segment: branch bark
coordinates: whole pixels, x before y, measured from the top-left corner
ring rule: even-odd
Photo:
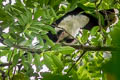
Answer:
[[[76,49],[87,51],[111,51],[115,49],[114,47],[108,46],[92,46],[80,45],[69,45],[70,46]],[[67,46],[68,46],[68,45],[67,45]]]
[[[120,48],[109,46],[93,46],[79,45],[70,45],[66,44],[68,45],[64,44],[62,45],[65,46],[69,46],[79,50],[88,51],[111,51],[120,50]],[[38,49],[33,49],[27,48],[20,46],[16,46],[18,45],[14,46],[14,48],[21,49],[27,51],[33,51],[31,52],[36,53],[40,54],[42,52]],[[0,64],[0,67],[3,67],[12,65],[12,62],[8,63],[6,63]],[[17,62],[19,63],[22,61]]]

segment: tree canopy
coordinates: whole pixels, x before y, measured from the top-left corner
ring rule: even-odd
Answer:
[[[120,80],[120,62],[119,64],[120,56],[120,36],[119,38],[120,32],[120,20],[116,25],[112,26],[109,26],[108,30],[106,31],[99,26],[95,26],[91,31],[86,30],[82,30],[82,35],[78,35],[77,39],[79,43],[75,44],[69,44],[55,43],[51,40],[48,38],[47,33],[51,30],[52,34],[56,34],[56,32],[54,28],[50,27],[53,22],[58,19],[66,13],[76,8],[76,7],[80,7],[90,14],[92,14],[98,18],[100,22],[100,24],[104,24],[104,20],[101,15],[97,13],[97,11],[102,10],[112,9],[115,8],[119,10],[120,10],[120,1],[118,0],[14,0],[16,1],[12,0],[3,1],[5,0],[0,0],[0,79],[3,80],[59,80]]]

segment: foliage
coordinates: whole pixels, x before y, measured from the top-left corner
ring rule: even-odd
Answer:
[[[0,49],[0,79],[3,80],[12,80],[10,79],[17,80],[30,80],[33,76],[35,80],[41,79],[42,80],[96,80],[100,80],[101,78],[104,80],[109,80],[109,78],[106,78],[107,73],[109,73],[115,75],[118,79],[116,80],[119,80],[118,76],[120,75],[119,68],[120,67],[119,60],[120,40],[119,36],[120,26],[120,22],[116,25],[114,27],[110,27],[110,32],[107,32],[104,30],[99,31],[99,26],[95,26],[91,31],[83,30],[82,32],[82,36],[78,35],[77,39],[79,40],[79,45],[100,46],[112,46],[116,48],[112,48],[114,49],[109,48],[109,52],[103,51],[105,50],[88,51],[87,50],[85,54],[81,54],[85,51],[83,50],[78,50],[70,45],[64,46],[61,44],[54,43],[47,35],[49,31],[53,33],[51,34],[56,34],[56,32],[54,28],[50,27],[53,22],[62,16],[67,12],[77,7],[80,7],[92,14],[96,9],[96,7],[95,3],[99,4],[100,0],[22,0],[16,0],[14,4],[12,2],[14,1],[10,0],[5,6],[5,2],[4,0],[0,0],[0,40],[1,44]],[[120,9],[120,4],[119,0],[102,0],[98,8],[99,10],[115,8]],[[7,63],[2,60],[1,60],[4,55],[7,59]],[[45,72],[41,70],[46,67],[44,67],[45,65],[48,69],[49,70]],[[84,55],[81,59],[80,55]],[[97,14],[94,15],[98,16]],[[113,50],[115,51],[110,51]]]

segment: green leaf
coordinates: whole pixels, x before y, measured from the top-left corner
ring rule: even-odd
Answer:
[[[48,25],[45,25],[40,28],[47,31],[51,31],[53,33],[51,34],[56,34],[56,33],[55,29]]]
[[[4,51],[9,54],[8,55],[7,59],[9,62],[13,54],[11,51]]]
[[[11,65],[15,66],[16,66],[16,65],[18,62],[20,55],[19,53],[15,55],[13,59],[13,64]]]
[[[52,40],[51,41],[47,35],[42,36],[43,38],[44,39],[45,39],[50,46],[54,46],[55,44]]]
[[[9,38],[9,34],[4,33],[1,35],[5,38]]]
[[[47,78],[52,77],[52,74],[49,72],[41,72],[41,76]]]
[[[115,46],[120,46],[120,37],[119,36],[120,28],[116,28],[118,27],[114,28],[114,29],[111,33],[112,40],[112,44]]]
[[[24,33],[25,37],[29,39],[33,39],[33,37],[28,33]]]
[[[29,27],[28,29],[34,32],[37,31],[38,33],[44,31],[41,29],[41,25],[37,25],[33,24],[35,25],[31,25],[30,29]],[[34,30],[36,31],[33,31]]]
[[[4,46],[0,46],[0,50],[3,50],[6,51],[4,50],[8,51],[10,49],[8,47]],[[4,54],[5,54],[5,53],[4,52]]]
[[[83,30],[83,35],[82,33],[81,41],[82,43],[86,43],[88,39],[89,35],[89,32],[87,30]]]
[[[22,73],[17,73],[19,74],[15,74],[12,79],[15,80],[29,80],[29,77]]]
[[[55,66],[54,62],[53,62],[52,58],[49,54],[49,52],[47,52],[43,54],[44,62],[47,67],[51,70],[54,70]]]
[[[5,55],[8,55],[8,50],[4,49],[6,50],[0,49],[4,51],[0,51],[0,58],[2,56],[6,56],[8,60],[8,56]]]
[[[99,0],[90,0],[90,2],[94,3],[98,1]]]
[[[51,55],[54,63],[58,68],[59,71],[62,71],[63,67],[63,64],[61,60],[55,55]]]
[[[26,16],[21,14],[19,18],[18,16],[18,23],[23,26],[25,26],[27,22]]]
[[[116,80],[120,80],[120,75],[119,77],[120,73],[118,70],[120,66],[120,62],[119,64],[120,58],[120,53],[119,55],[120,51],[120,39],[119,35],[120,31],[120,26],[117,26],[120,25],[120,22],[116,27],[115,25],[115,27],[111,33],[112,41],[112,46],[117,48],[112,49],[114,50],[112,52],[111,50],[112,56],[112,57],[109,62],[105,63],[107,64],[104,64],[103,68],[104,72],[105,72],[115,75]]]
[[[40,16],[45,17],[45,9],[41,8],[37,8],[39,9],[35,12],[34,17],[35,15],[35,19],[39,18]]]
[[[28,53],[28,61],[31,65],[33,57],[31,53]]]
[[[31,24],[32,22],[32,13],[28,10],[26,9],[25,15],[27,16],[27,22]]]
[[[13,32],[11,33],[10,34],[13,39],[17,39],[18,36],[19,38],[19,35],[18,35]]]
[[[57,16],[55,10],[51,7],[52,14],[57,18]]]
[[[59,44],[54,44],[56,45],[52,46],[51,50],[57,50],[62,46]]]
[[[63,46],[65,47],[61,47],[56,51],[63,54],[72,54],[75,50],[75,49],[69,46]]]
[[[9,46],[13,46],[13,42],[9,39],[5,39],[4,42],[6,44]]]
[[[25,38],[21,37],[20,36],[18,40],[17,38],[17,43],[19,44],[25,41]]]
[[[41,68],[42,65],[40,61],[40,55],[36,54],[34,56],[34,64],[36,65],[37,69],[38,73],[42,67]]]
[[[0,4],[2,4],[2,0],[0,0]]]
[[[44,42],[42,38],[43,37],[39,35],[38,37],[37,35],[37,37],[39,41],[40,46],[44,46]]]
[[[39,9],[35,12],[34,17],[36,19],[40,17],[40,16],[44,14],[45,13],[41,10],[43,9]]]
[[[108,37],[106,39],[106,45],[109,46],[111,45],[112,39],[110,35],[108,35]]]
[[[42,33],[44,31],[48,31],[46,32],[50,31],[53,33],[51,34],[56,34],[56,32],[54,28],[48,25],[42,24],[44,23],[34,21],[31,26],[30,28],[29,26],[29,30],[34,31],[34,30],[39,33],[41,32]]]
[[[96,26],[92,28],[91,33],[92,36],[96,35],[96,34],[98,31],[99,30],[99,26]]]
[[[22,63],[24,67],[25,70],[28,70],[30,66],[31,65],[27,62],[25,57],[23,55],[22,57],[21,60],[22,58]]]

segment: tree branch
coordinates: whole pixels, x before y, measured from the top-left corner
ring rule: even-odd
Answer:
[[[80,45],[70,45],[66,44],[68,45],[64,44],[62,45],[65,46],[69,46],[79,50],[88,51],[111,51],[120,50],[120,48],[109,46],[94,46]],[[27,51],[33,51],[31,52],[36,53],[40,54],[42,52],[38,49],[33,49],[27,48],[20,46],[16,46],[18,45],[14,46],[15,48],[20,49]],[[0,64],[0,67],[3,67],[12,65],[12,62],[8,63],[6,63]],[[22,61],[17,62],[19,63]]]
[[[117,47],[107,46],[93,46],[81,45],[70,45],[66,44],[68,45],[64,44],[62,45],[67,46],[68,46],[72,47],[76,49],[88,51],[111,51],[118,50],[118,48]]]
[[[112,51],[119,50],[119,48],[118,47],[108,46],[96,46],[82,45],[76,45],[66,44],[62,44],[62,46],[69,46],[79,50],[92,51]],[[36,53],[39,53],[39,55],[42,51],[39,49],[32,48],[34,49],[32,49],[21,46],[19,46],[15,45],[14,48],[21,49],[25,51]],[[47,49],[46,51],[48,51]]]

